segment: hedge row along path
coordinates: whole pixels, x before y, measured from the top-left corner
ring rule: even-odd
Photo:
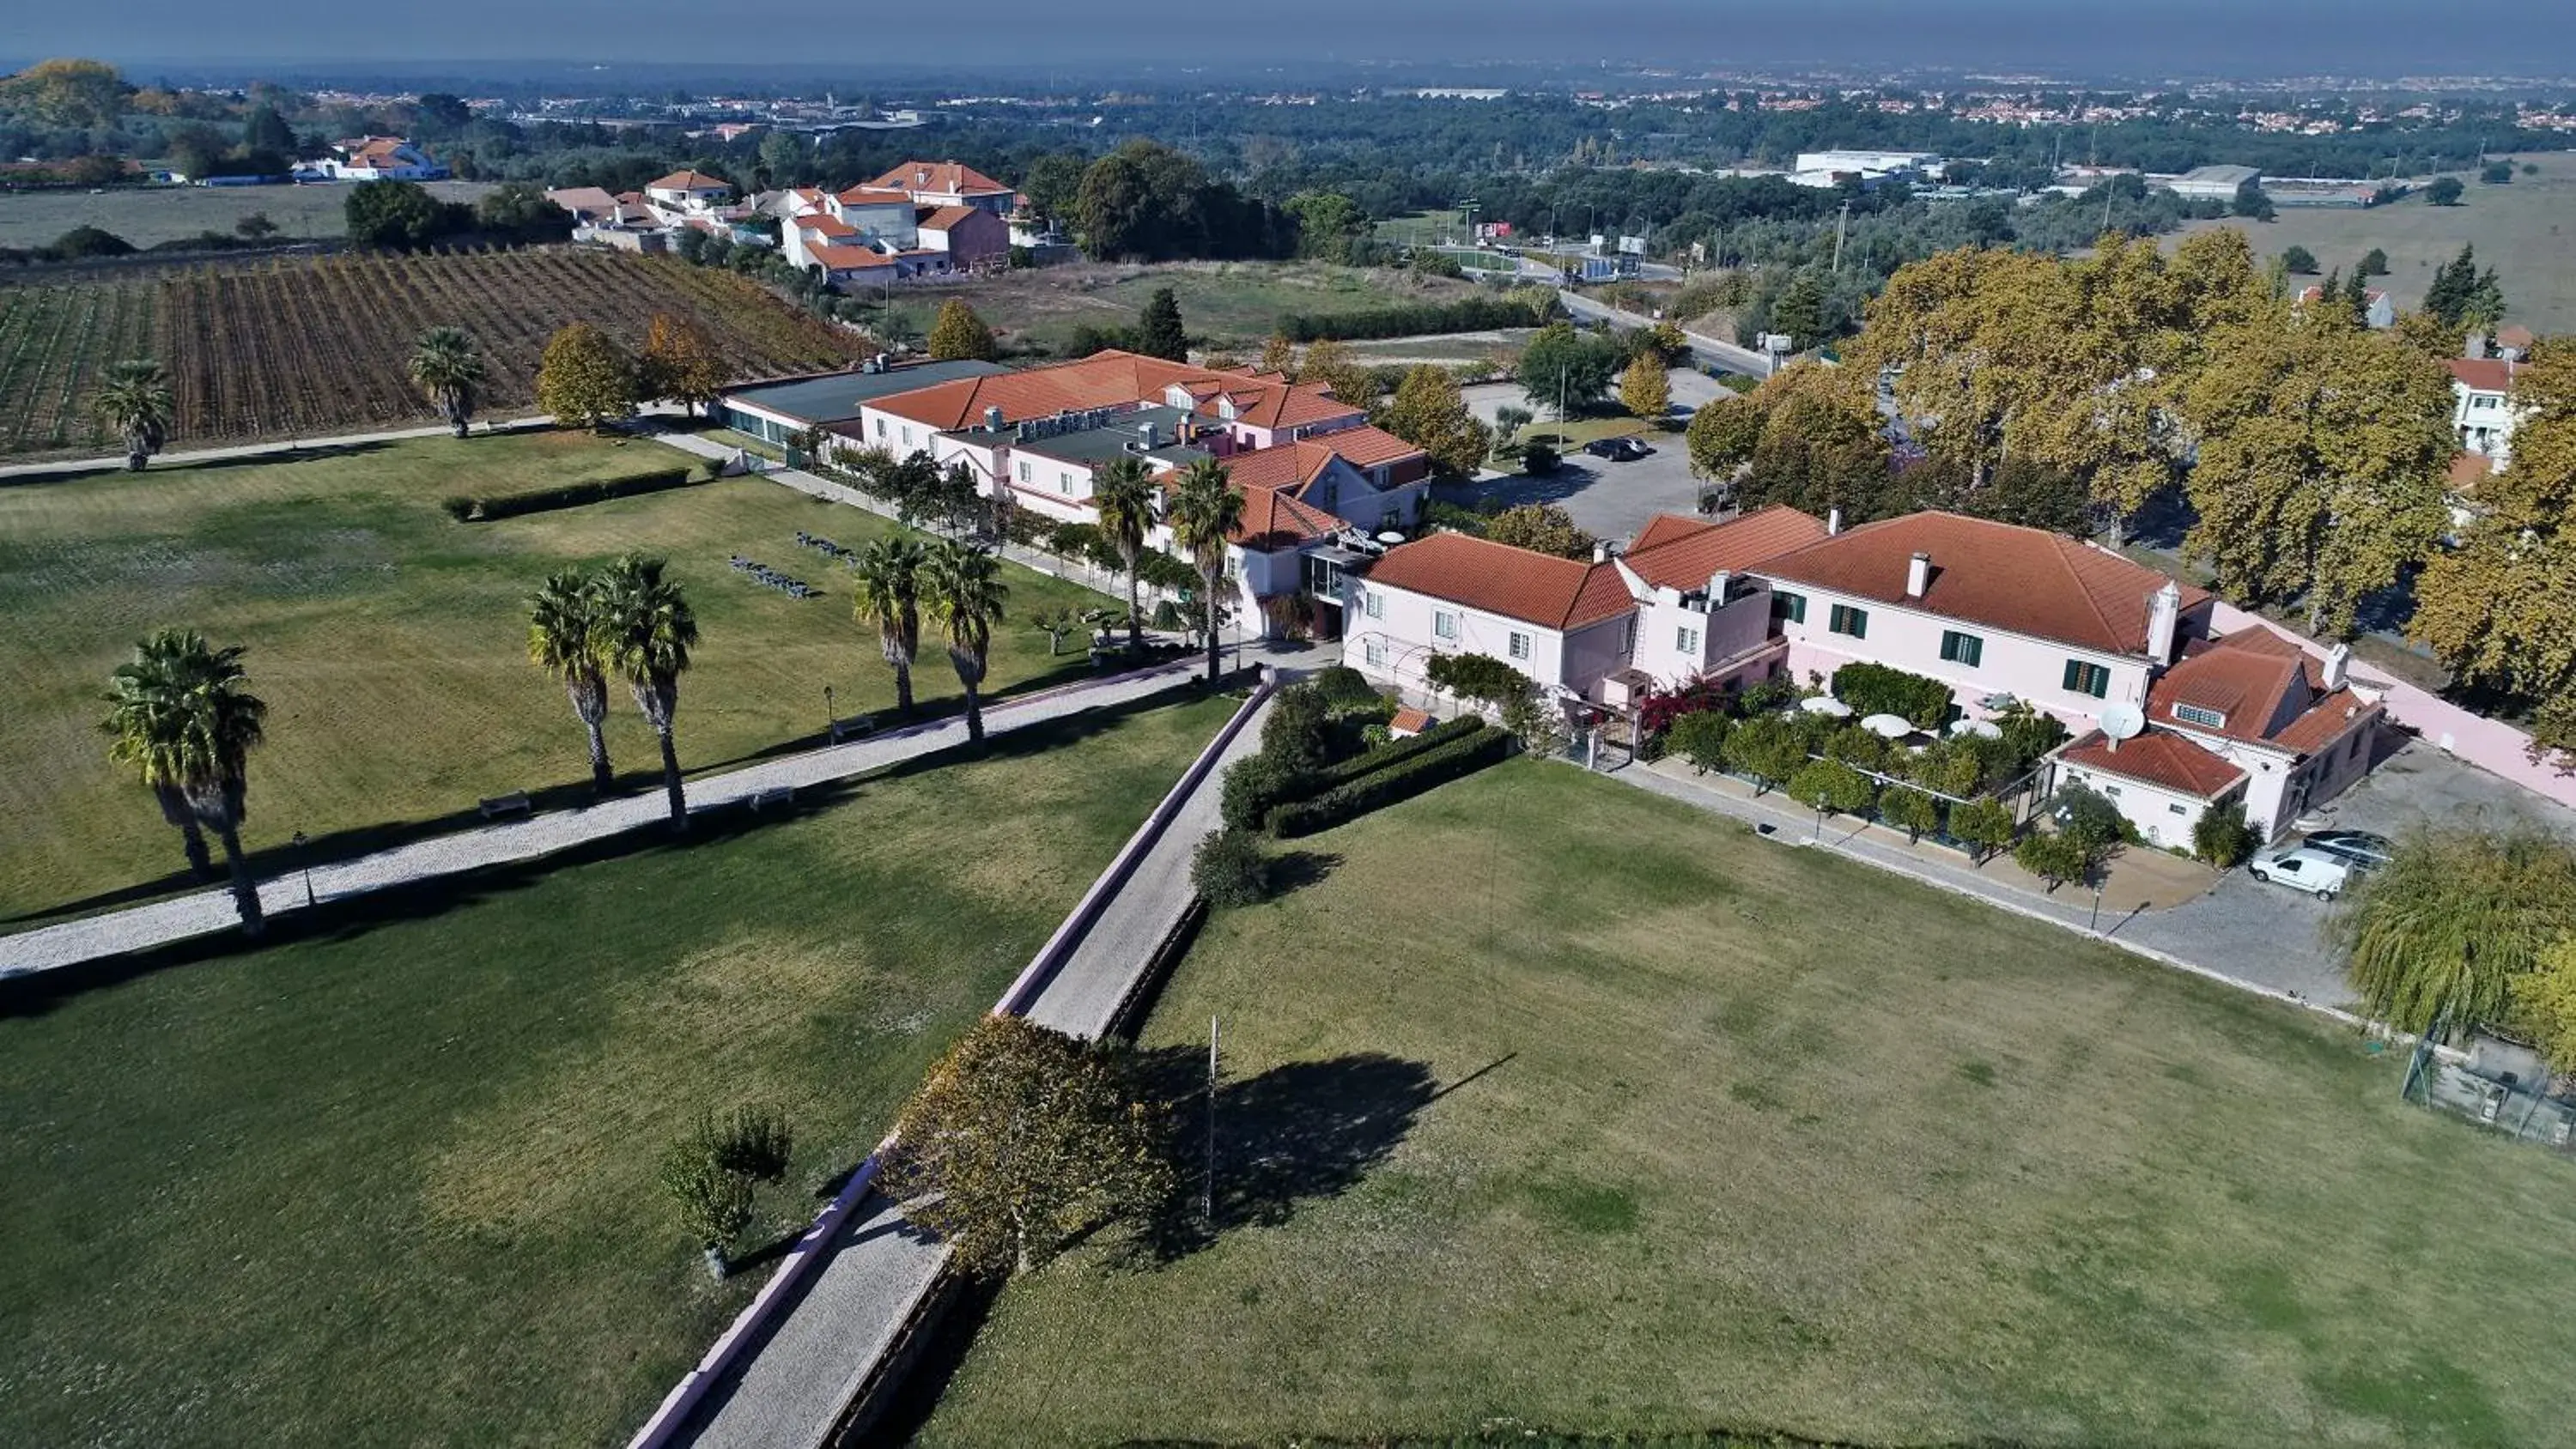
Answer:
[[[418,255],[355,252],[42,286],[0,286],[0,456],[37,457],[103,453],[116,447],[90,414],[89,401],[110,362],[132,357],[157,357],[171,374],[176,411],[173,444],[183,448],[274,438],[311,438],[433,418],[435,412],[409,381],[405,366],[415,338],[429,326],[460,325],[480,339],[491,373],[481,407],[497,416],[533,408],[536,369],[547,338],[567,322],[587,321],[638,348],[655,312],[695,318],[744,379],[846,366],[864,350],[860,336],[805,314],[746,278],[666,258],[562,247]]]

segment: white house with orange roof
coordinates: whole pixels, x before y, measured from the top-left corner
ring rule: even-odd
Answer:
[[[1444,530],[1396,547],[1345,579],[1343,661],[1370,679],[1420,697],[1430,694],[1428,670],[1434,656],[1479,653],[1505,662],[1558,700],[1600,700],[1605,680],[1629,665],[1639,610],[1628,579],[1604,551],[1590,561],[1567,559]]]
[[[367,136],[334,142],[329,156],[297,164],[294,171],[298,179],[361,182],[383,180],[422,182],[447,179],[451,172],[403,137]]]
[[[645,200],[651,205],[668,213],[681,214],[708,212],[732,202],[735,188],[721,178],[683,168],[652,181],[644,189]]]
[[[1626,673],[1601,702],[1625,707],[1648,693],[1674,693],[1709,683],[1732,689],[1785,671],[1788,642],[1774,629],[1771,585],[1751,568],[1765,560],[1828,537],[1827,523],[1781,504],[1721,523],[1675,515],[1657,515],[1614,560],[1640,610],[1636,644]]]
[[[2479,355],[2447,360],[2454,398],[2453,430],[2463,451],[2485,458],[2491,470],[2499,471],[2510,465],[2513,433],[2530,408],[2514,399],[2518,380],[2525,363]],[[2482,353],[2481,340],[2472,338],[2471,350]]]
[[[1017,197],[1013,188],[954,160],[942,162],[907,161],[865,184],[868,189],[900,193],[916,204],[934,207],[966,206],[986,211],[999,220],[1016,209]]]

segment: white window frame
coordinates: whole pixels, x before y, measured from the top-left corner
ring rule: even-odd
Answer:
[[[1524,661],[1529,660],[1531,648],[1530,636],[1526,632],[1514,630],[1509,632],[1507,638],[1507,654],[1510,659]]]
[[[1676,626],[1676,650],[1683,654],[1695,656],[1701,652],[1700,630],[1687,626]]]
[[[1383,596],[1372,590],[1362,590],[1362,611],[1365,617],[1371,619],[1382,619],[1384,615]]]
[[[1436,608],[1433,613],[1433,632],[1436,639],[1455,642],[1460,638],[1460,618],[1456,611]]]
[[[1033,465],[1026,460],[1019,460],[1016,465],[1018,480],[1024,484],[1033,481]]]
[[[1383,669],[1386,663],[1385,644],[1382,637],[1372,636],[1363,640],[1363,662],[1370,667]]]

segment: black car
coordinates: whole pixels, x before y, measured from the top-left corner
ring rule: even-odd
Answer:
[[[1632,436],[1600,439],[1586,445],[1584,451],[1590,455],[1614,461],[1635,461],[1651,455],[1655,451]]]

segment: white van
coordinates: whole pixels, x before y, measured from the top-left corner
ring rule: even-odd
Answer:
[[[2321,900],[2332,900],[2338,896],[2352,877],[2354,867],[2348,860],[2313,847],[2302,846],[2275,854],[2256,857],[2248,866],[2249,873],[2259,880],[2309,892]]]

